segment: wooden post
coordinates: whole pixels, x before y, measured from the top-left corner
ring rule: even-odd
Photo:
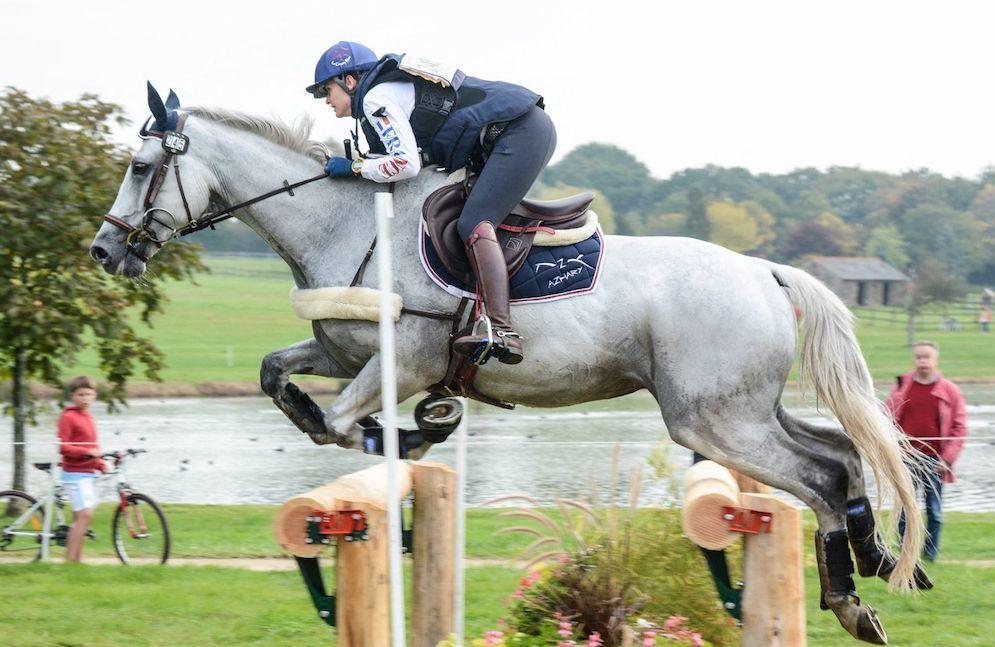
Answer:
[[[360,500],[340,500],[344,506],[365,510],[369,527],[367,540],[349,542],[339,538],[335,563],[335,590],[337,643],[338,647],[386,647],[391,644],[388,557],[389,538],[386,508]]]
[[[456,484],[456,472],[444,464],[427,462],[413,463],[414,496],[413,537],[413,585],[411,627],[411,646],[416,647],[433,647],[453,634],[455,522]]]
[[[744,567],[744,588],[742,601],[743,621],[742,646],[747,647],[804,647],[806,643],[801,516],[799,509],[769,494],[744,493],[740,494],[743,508],[769,512],[773,515],[770,533],[745,534]]]
[[[345,476],[333,482],[292,498],[282,505],[274,520],[274,533],[279,544],[290,553],[302,557],[317,557],[325,545],[306,543],[306,518],[315,510],[361,510],[366,514],[368,539],[364,541],[337,540],[335,571],[336,625],[339,647],[386,647],[391,644],[390,590],[388,561],[389,539],[386,502],[388,498],[386,462]],[[411,638],[413,647],[433,647],[453,633],[455,542],[456,472],[444,464],[430,462],[402,463],[399,476],[402,496],[414,489],[413,542],[413,603],[411,611]]]
[[[367,469],[344,476],[331,483],[292,498],[282,505],[274,520],[274,533],[279,544],[294,555],[312,558],[322,552],[323,544],[306,544],[306,517],[314,510],[361,510],[366,514],[368,539],[364,541],[345,541],[342,537],[338,540],[335,566],[336,620],[339,647],[386,647],[391,644],[388,560],[387,485],[387,463],[383,462]],[[401,496],[405,495],[413,487],[410,464],[402,463],[399,476]]]

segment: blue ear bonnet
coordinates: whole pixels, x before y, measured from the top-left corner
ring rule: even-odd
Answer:
[[[180,102],[177,96],[171,88],[167,100],[163,102],[160,95],[150,82],[147,82],[148,98],[148,105],[154,119],[151,129],[160,132],[165,132],[175,130],[178,123]]]

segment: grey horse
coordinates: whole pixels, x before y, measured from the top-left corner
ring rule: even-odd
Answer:
[[[685,238],[608,236],[600,284],[592,294],[547,303],[515,305],[514,326],[525,337],[526,359],[516,367],[490,362],[479,370],[475,385],[486,396],[531,406],[556,407],[615,397],[645,388],[656,398],[671,439],[726,466],[795,495],[815,512],[819,528],[815,537],[824,608],[830,608],[853,637],[882,645],[888,640],[873,608],[862,603],[854,590],[851,546],[861,576],[879,575],[901,592],[932,586],[919,564],[923,527],[917,510],[911,449],[878,400],[852,328],[851,314],[830,290],[799,269],[737,254],[716,245]],[[157,249],[150,238],[166,242],[175,229],[221,205],[237,204],[279,186],[284,178],[304,178],[320,172],[325,150],[307,139],[310,123],[293,127],[229,111],[189,107],[185,124],[190,150],[175,159],[183,173],[165,172],[154,202],[155,219],[146,218],[148,187],[164,156],[161,138],[147,138],[134,154],[109,216],[136,229],[105,222],[92,243],[91,256],[111,273],[137,278]],[[377,325],[369,321],[327,319],[313,322],[313,337],[267,355],[261,365],[262,388],[285,414],[316,443],[362,448],[363,428],[358,422],[381,409],[381,369]],[[373,194],[385,188],[359,179],[323,180],[239,210],[239,218],[256,231],[289,264],[298,289],[348,285],[370,244],[374,230]],[[394,254],[394,286],[407,308],[453,313],[459,300],[434,285],[420,266],[417,225],[424,197],[451,179],[429,167],[395,188],[395,246],[374,252]],[[396,324],[398,401],[419,393],[444,377],[450,322],[404,314]],[[817,426],[791,416],[779,402],[799,343],[801,327],[801,374],[843,427]],[[861,457],[872,467],[881,498],[889,494],[908,519],[907,534],[897,556],[885,545],[867,501]],[[321,409],[289,380],[295,373],[352,379],[328,409]],[[374,261],[361,285],[379,285]]]

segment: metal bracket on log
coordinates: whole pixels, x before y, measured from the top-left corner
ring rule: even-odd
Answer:
[[[366,514],[361,510],[335,510],[331,511],[319,510],[314,510],[307,518],[307,535],[305,542],[311,544],[315,543],[330,544],[333,537],[341,537],[346,541],[363,541],[368,538]]]
[[[758,534],[762,532],[770,533],[771,529],[773,514],[769,512],[730,506],[722,506],[723,515],[723,519],[726,520],[731,531],[753,534]]]

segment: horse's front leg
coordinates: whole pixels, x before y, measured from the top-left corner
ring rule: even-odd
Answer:
[[[346,378],[351,377],[346,369],[340,366],[321,346],[316,339],[312,338],[270,353],[263,358],[260,371],[260,382],[263,391],[272,398],[277,407],[302,431],[308,434],[316,444],[326,444],[337,442],[337,438],[326,428],[324,411],[310,397],[289,380],[290,376],[296,374],[305,374],[336,378]]]
[[[381,390],[382,368],[379,354],[375,354],[364,366],[347,388],[343,390],[325,416],[325,427],[336,436],[335,442],[341,446],[365,451],[364,439],[366,430],[359,422],[374,413],[382,410]],[[415,394],[426,386],[424,377],[416,371],[407,369],[402,364],[396,367],[396,393],[398,403]],[[408,458],[417,458],[425,452],[409,451]]]

